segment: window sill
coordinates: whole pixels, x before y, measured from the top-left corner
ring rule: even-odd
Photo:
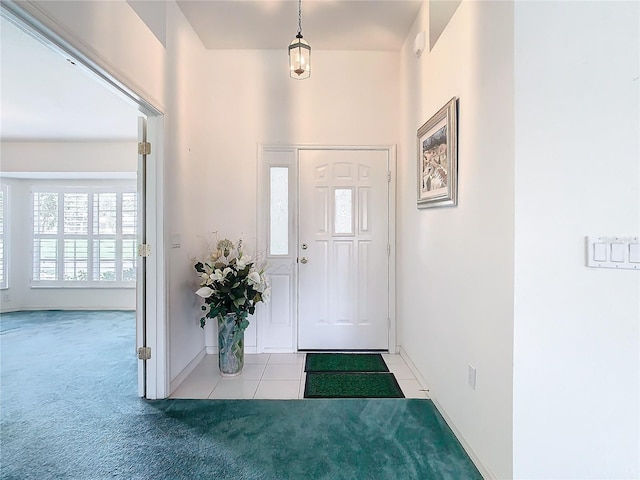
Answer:
[[[135,290],[136,288],[135,284],[133,285],[121,285],[123,284],[115,285],[33,285],[33,284],[28,287],[31,289],[63,289],[61,290],[70,289],[97,289],[95,290],[104,289],[121,289],[128,290],[132,289]]]

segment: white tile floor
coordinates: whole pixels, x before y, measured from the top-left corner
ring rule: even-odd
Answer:
[[[223,377],[219,374],[216,355],[207,355],[171,396],[171,398],[209,399],[300,399],[304,398],[305,375],[304,370],[305,354],[246,354],[243,372],[237,377]],[[427,392],[422,389],[404,360],[400,355],[382,354],[390,371],[396,378],[406,398],[428,398]]]

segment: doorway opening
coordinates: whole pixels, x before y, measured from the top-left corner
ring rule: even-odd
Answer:
[[[135,310],[135,340],[131,342],[131,359],[140,347],[145,348],[138,363],[137,394],[149,398],[165,398],[167,387],[164,308],[163,304],[164,266],[162,242],[162,207],[153,200],[161,191],[162,157],[162,113],[16,4],[3,2],[1,6],[2,22],[10,26],[3,29],[3,37],[11,28],[41,46],[43,58],[47,55],[74,72],[80,84],[92,83],[95,89],[92,94],[83,95],[76,83],[68,84],[65,94],[54,96],[52,104],[60,103],[58,122],[49,125],[60,133],[65,125],[75,125],[80,137],[76,139],[41,135],[31,165],[27,162],[6,172],[3,164],[3,182],[15,183],[16,188],[8,187],[6,203],[3,190],[3,207],[15,205],[20,198],[23,209],[32,209],[33,220],[44,219],[43,229],[30,225],[22,242],[12,242],[15,247],[20,243],[31,244],[25,251],[32,271],[9,280],[2,294],[2,300],[14,300],[16,310],[24,303],[15,294],[18,279],[24,283],[26,291],[37,289],[51,298],[35,308],[55,308],[66,294],[71,299],[67,306],[76,309],[81,308],[80,296],[90,291],[92,310],[100,307]],[[106,108],[120,111],[127,119],[123,124],[129,125],[125,139],[109,133],[109,124],[100,131],[107,136],[89,134],[89,125],[107,117]],[[32,88],[31,81],[43,78],[50,86],[66,80],[56,77],[57,73],[40,71],[23,79],[25,92]],[[94,112],[84,112],[73,122],[73,99],[64,95],[74,96],[94,107]],[[149,128],[144,139],[135,131],[140,115]],[[139,256],[140,244],[153,245],[154,257]],[[150,154],[145,148],[138,154],[138,142],[151,143],[154,147]],[[31,123],[37,127],[46,116],[40,110]],[[13,262],[3,242],[3,252],[9,265]],[[48,171],[43,165],[48,161],[58,165]],[[17,225],[18,216],[14,215],[2,219],[12,220],[12,225]],[[34,62],[34,68],[46,68],[46,62]],[[3,137],[11,122],[3,122]],[[152,354],[150,360],[144,357],[150,347]],[[12,271],[3,268],[3,277]],[[10,46],[3,41],[3,51]],[[2,310],[12,309],[5,303]]]

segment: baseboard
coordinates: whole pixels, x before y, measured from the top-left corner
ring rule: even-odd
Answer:
[[[179,386],[199,364],[203,360],[207,353],[204,347],[189,364],[170,382],[170,394],[172,394]]]
[[[214,346],[207,346],[206,349],[206,354],[209,355],[217,355],[218,353],[218,347]],[[244,349],[245,354],[256,354],[258,349],[254,346],[245,346]]]
[[[426,381],[416,366],[410,358],[406,351],[401,347],[399,347],[399,353],[409,368],[411,370],[422,389],[426,391],[429,396],[430,391],[429,387]]]
[[[291,348],[275,348],[265,347],[261,353],[299,353]],[[257,348],[256,351],[257,353]]]
[[[21,309],[17,307],[11,307],[9,308],[4,309],[0,309],[0,314],[7,313],[9,313],[21,311]]]
[[[430,390],[426,381],[404,349],[400,347],[400,354],[409,368],[415,376],[422,388],[426,390],[434,405],[456,437],[482,476],[486,480],[497,480],[498,477],[493,474],[480,460],[462,434],[456,427],[442,406]]]
[[[498,477],[491,472],[480,460],[475,453],[459,430],[455,426],[455,425],[446,413],[446,412],[436,398],[431,398],[436,408],[444,419],[447,424],[463,447],[466,452],[482,476],[486,480],[498,480]]]

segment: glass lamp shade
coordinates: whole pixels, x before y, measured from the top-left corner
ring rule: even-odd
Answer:
[[[310,65],[311,47],[300,35],[292,41],[289,46],[289,57],[290,77],[297,79],[305,79],[310,77]]]

